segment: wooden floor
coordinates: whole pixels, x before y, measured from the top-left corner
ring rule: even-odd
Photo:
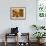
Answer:
[[[11,42],[10,43],[9,42],[7,46],[15,46],[16,44]],[[30,46],[37,46],[37,43],[32,43],[34,42],[30,43]],[[0,46],[5,46],[3,41],[2,44],[0,41]],[[45,44],[40,46],[46,46],[46,43],[43,43]],[[23,46],[22,44],[21,46]],[[24,44],[24,46],[25,46],[25,45]]]

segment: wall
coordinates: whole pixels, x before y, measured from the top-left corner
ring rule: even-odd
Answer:
[[[17,27],[15,26],[19,27],[19,32],[30,32],[30,33],[32,37],[32,32],[33,32],[30,26],[33,24],[36,24],[36,0],[1,0],[0,3],[0,34],[2,34],[6,32],[10,32],[10,30],[7,30],[12,27]],[[10,8],[12,7],[26,7],[26,19],[24,20],[10,20]]]

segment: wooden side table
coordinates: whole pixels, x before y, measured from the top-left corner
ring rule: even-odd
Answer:
[[[7,46],[7,39],[8,37],[6,36],[16,36],[17,38],[17,42],[16,46],[18,46],[18,34],[14,34],[6,33],[5,36],[5,46]]]

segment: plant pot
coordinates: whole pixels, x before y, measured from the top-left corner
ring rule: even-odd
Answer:
[[[43,43],[45,39],[37,39],[37,43],[41,44],[42,43]]]

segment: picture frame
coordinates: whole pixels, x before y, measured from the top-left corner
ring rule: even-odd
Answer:
[[[11,7],[10,10],[10,19],[13,20],[22,20],[26,19],[26,8],[24,7]]]
[[[40,25],[44,25],[42,26],[46,25],[45,23],[46,21],[46,0],[37,0],[36,3],[36,12],[37,10],[36,15],[36,24],[40,26]]]
[[[38,19],[42,19],[46,18],[46,3],[45,5],[46,1],[46,0],[45,1],[43,0],[37,0],[36,4],[37,3],[36,5],[37,13],[37,15]]]

